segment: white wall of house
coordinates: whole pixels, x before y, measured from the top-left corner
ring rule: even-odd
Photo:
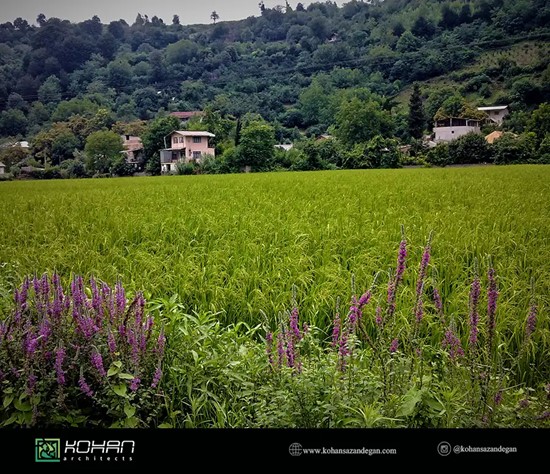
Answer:
[[[480,133],[480,127],[472,126],[451,126],[447,127],[434,127],[435,138],[434,141],[437,142],[446,142],[454,140],[458,138],[471,132]]]
[[[504,109],[502,110],[485,110],[485,111],[488,115],[489,119],[495,122],[500,125],[503,121],[504,119],[509,113],[508,109]]]

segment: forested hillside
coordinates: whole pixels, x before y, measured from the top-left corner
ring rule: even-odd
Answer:
[[[21,18],[0,25],[0,136],[32,141],[64,123],[73,122],[63,130],[64,136],[44,152],[43,161],[60,162],[73,156],[75,150],[83,150],[88,135],[116,123],[152,119],[169,111],[210,110],[234,119],[253,112],[273,125],[276,141],[290,141],[340,128],[339,138],[352,135],[361,142],[379,135],[409,141],[412,133],[407,123],[408,103],[398,98],[408,94],[411,84],[418,80],[425,111],[421,122],[429,131],[434,113],[450,95],[462,94],[477,105],[510,104],[513,112],[509,122],[517,133],[528,128],[529,112],[550,98],[549,40],[550,4],[547,0],[489,0],[473,1],[393,0],[366,2],[352,0],[340,8],[333,2],[289,5],[268,9],[260,2],[257,16],[234,22],[224,22],[222,17],[210,25],[182,25],[176,11],[171,19],[138,15],[132,26],[122,20],[103,25],[98,16],[77,24],[40,15],[33,26]],[[343,130],[346,115],[360,116],[362,112],[377,116],[375,130],[357,133],[355,123]],[[39,157],[44,148],[36,148]]]

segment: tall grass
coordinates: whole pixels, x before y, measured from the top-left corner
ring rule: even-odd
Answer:
[[[265,174],[222,176],[192,176],[102,180],[1,183],[0,190],[1,213],[0,240],[0,287],[2,291],[29,274],[57,271],[60,275],[90,274],[109,282],[121,277],[130,289],[146,289],[148,301],[175,295],[185,311],[222,311],[218,317],[225,323],[244,321],[255,325],[262,310],[273,315],[285,308],[292,285],[296,285],[299,306],[315,326],[328,328],[338,296],[348,295],[352,272],[360,286],[372,280],[373,272],[394,261],[394,247],[400,236],[400,223],[405,225],[410,242],[424,242],[431,229],[435,234],[434,260],[438,262],[438,281],[449,314],[458,314],[468,291],[468,276],[472,273],[474,259],[484,262],[491,255],[502,286],[507,288],[506,295],[499,303],[510,338],[519,329],[529,305],[529,283],[532,277],[537,281],[538,292],[547,302],[550,286],[550,169],[542,166],[518,166],[493,168],[417,169]],[[419,245],[410,249],[410,258],[418,261],[422,250]]]

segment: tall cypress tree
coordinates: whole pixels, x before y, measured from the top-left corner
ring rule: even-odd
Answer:
[[[419,84],[415,82],[409,104],[408,127],[409,133],[412,138],[418,139],[422,137],[424,129],[425,121],[424,113],[420,90]]]

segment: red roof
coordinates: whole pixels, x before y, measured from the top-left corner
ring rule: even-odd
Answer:
[[[170,115],[174,116],[180,119],[189,119],[194,116],[200,115],[204,115],[202,111],[184,111],[180,112],[171,112]]]

